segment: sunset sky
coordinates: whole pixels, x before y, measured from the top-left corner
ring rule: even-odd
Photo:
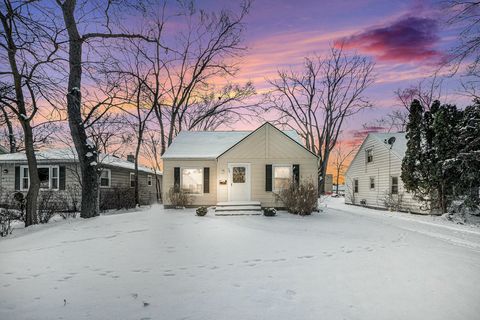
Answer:
[[[447,16],[442,11],[439,1],[398,1],[366,0],[348,1],[344,0],[330,1],[308,0],[256,0],[246,21],[246,29],[245,42],[249,50],[242,59],[241,69],[236,81],[240,82],[252,80],[259,93],[269,88],[264,78],[273,78],[277,69],[294,68],[301,66],[304,57],[316,53],[323,54],[330,44],[340,41],[345,41],[345,48],[370,57],[375,61],[376,80],[367,93],[374,107],[349,120],[344,131],[346,138],[351,138],[366,123],[385,114],[391,109],[399,106],[394,97],[394,91],[399,88],[404,88],[434,74],[442,60],[455,44],[457,30],[448,27],[445,22],[438,19]],[[458,78],[445,78],[442,87],[442,94],[448,102],[464,105],[470,102],[457,94]],[[236,5],[235,1],[209,0],[198,1],[200,7],[213,10]],[[247,127],[256,127],[254,122]]]

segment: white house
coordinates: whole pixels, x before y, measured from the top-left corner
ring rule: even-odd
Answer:
[[[374,208],[389,209],[419,213],[427,213],[422,207],[420,203],[413,198],[412,194],[406,192],[401,177],[401,165],[407,148],[406,144],[407,142],[405,133],[370,133],[365,139],[362,144],[346,172],[345,179],[346,189],[345,202],[349,204],[361,205]]]
[[[309,151],[302,145],[299,137],[295,131],[281,131],[268,122],[253,131],[220,131],[194,132],[182,131],[174,140],[162,157],[163,161],[163,199],[166,206],[172,205],[168,195],[170,189],[177,187],[190,195],[192,206],[208,206],[217,205],[217,212],[220,206],[244,205],[261,207],[282,206],[278,201],[276,195],[288,182],[293,179],[300,182],[311,181],[317,186],[317,156]]]

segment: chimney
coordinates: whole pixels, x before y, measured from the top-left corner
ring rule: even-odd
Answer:
[[[134,163],[135,162],[135,158],[133,154],[128,154],[127,157],[127,161]]]

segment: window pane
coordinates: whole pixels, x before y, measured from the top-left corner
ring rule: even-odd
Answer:
[[[23,178],[22,187],[22,189],[28,189],[29,185],[29,183],[28,176],[27,178]]]
[[[245,183],[246,181],[246,171],[245,167],[233,167],[233,183]]]
[[[23,168],[23,175],[24,177],[28,177],[29,175],[29,173],[28,168]]]
[[[274,169],[274,189],[277,190],[282,190],[286,188],[287,188],[291,178],[291,167],[287,167],[287,166],[283,167],[279,167],[275,166]]]
[[[203,169],[183,169],[182,172],[182,188],[185,192],[195,194],[201,194],[203,191]]]
[[[130,187],[133,187],[131,188],[135,187],[135,175],[136,174],[132,173],[130,175]]]
[[[100,181],[100,185],[103,187],[108,187],[109,185],[109,179],[107,178],[101,178]]]
[[[58,189],[58,178],[53,178],[52,176],[52,187],[50,188],[54,189]]]
[[[38,173],[40,181],[40,188],[44,189],[48,189],[49,187],[50,175],[49,168],[38,168]]]
[[[56,167],[52,167],[52,178],[58,178],[58,168]]]

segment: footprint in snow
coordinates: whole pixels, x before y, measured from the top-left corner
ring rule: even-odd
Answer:
[[[352,250],[348,250],[344,252],[348,253],[352,253],[354,251]]]
[[[174,276],[175,276],[175,273],[164,273],[163,276],[169,277]]]
[[[292,299],[296,294],[297,293],[293,290],[290,289],[286,290],[286,292],[287,298]]]

